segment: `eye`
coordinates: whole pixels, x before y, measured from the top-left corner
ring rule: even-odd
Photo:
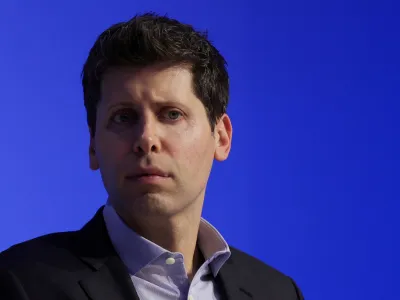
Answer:
[[[111,118],[111,122],[115,124],[122,124],[120,125],[126,124],[130,124],[134,122],[136,118],[136,114],[132,110],[128,110],[124,109],[126,110],[120,110],[113,114]]]
[[[184,115],[178,110],[167,110],[166,112],[162,113],[163,118],[174,121],[178,120]]]

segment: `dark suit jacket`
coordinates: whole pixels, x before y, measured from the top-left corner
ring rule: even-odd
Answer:
[[[115,251],[108,236],[102,214],[103,206],[90,221],[79,231],[49,234],[14,246],[0,253],[0,300],[128,300],[139,299],[137,295],[127,270]],[[222,287],[225,299],[232,300],[248,300],[252,299],[279,300],[295,300],[304,299],[293,280],[258,260],[236,249],[231,247],[232,256],[221,269],[217,279],[218,285]]]

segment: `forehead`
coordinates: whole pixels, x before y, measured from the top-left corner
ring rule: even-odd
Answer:
[[[133,101],[156,102],[169,101],[185,102],[196,99],[192,87],[192,74],[188,67],[182,66],[165,67],[161,66],[152,66],[139,69],[131,67],[125,67],[113,68],[107,71],[104,75],[101,84],[101,100],[106,104],[114,104],[120,101]]]

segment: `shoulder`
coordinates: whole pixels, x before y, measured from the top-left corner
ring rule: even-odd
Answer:
[[[14,245],[5,250],[0,253],[0,269],[11,269],[20,266],[30,264],[34,264],[42,262],[48,262],[57,257],[60,258],[70,253],[73,239],[76,233],[74,232],[58,232],[37,237]]]
[[[275,277],[280,278],[286,278],[287,276],[273,267],[265,263],[259,259],[238,249],[234,247],[230,246],[231,254],[232,259],[234,260],[235,264],[240,265],[240,267],[246,270],[251,270],[251,272],[262,273],[266,275]]]
[[[60,232],[42,236],[14,245],[0,253],[0,298],[4,297],[7,299],[27,299],[25,295],[30,295],[36,299],[71,299],[66,296],[64,291],[69,289],[71,283],[84,277],[88,269],[78,257],[74,254],[74,250],[80,241],[75,238],[75,232]]]
[[[257,258],[234,247],[230,246],[231,254],[231,258],[234,263],[236,269],[240,270],[242,280],[246,282],[253,287],[257,286],[257,290],[269,289],[277,291],[277,294],[283,295],[285,293],[296,296],[296,299],[304,299],[302,294],[299,288],[293,279],[287,275]],[[289,298],[282,297],[282,299],[293,299],[288,297]]]

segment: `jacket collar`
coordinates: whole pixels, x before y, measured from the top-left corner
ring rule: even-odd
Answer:
[[[126,268],[113,247],[108,235],[102,214],[104,206],[102,206],[95,215],[79,232],[78,255],[94,272],[89,276],[79,282],[91,300],[129,300],[127,299],[140,300],[134,288],[130,277]]]
[[[79,282],[91,300],[140,300],[135,290],[127,269],[118,255],[113,246],[107,231],[103,216],[103,212],[104,206],[102,206],[95,215],[79,232],[77,255],[83,261],[92,269],[93,273],[89,276]],[[239,266],[235,262],[234,248],[233,247],[232,255],[222,267],[217,277],[217,284],[222,288],[226,295],[226,300],[248,300],[253,299],[252,293],[243,283],[248,281]]]

